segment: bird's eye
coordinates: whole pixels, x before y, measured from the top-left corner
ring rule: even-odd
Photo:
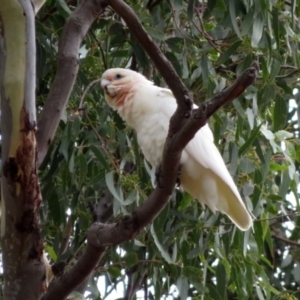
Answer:
[[[116,74],[115,77],[116,80],[123,78],[122,77],[120,74]]]

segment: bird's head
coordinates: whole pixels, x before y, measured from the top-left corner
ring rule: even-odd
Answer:
[[[103,89],[105,94],[105,98],[107,102],[111,107],[116,109],[123,105],[126,100],[130,94],[134,93],[134,88],[136,88],[140,82],[149,82],[144,76],[134,71],[126,69],[118,68],[112,68],[114,69],[109,69],[104,72],[101,78],[101,86]]]

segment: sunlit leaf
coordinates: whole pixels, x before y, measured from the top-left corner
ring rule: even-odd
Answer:
[[[229,1],[229,11],[232,25],[234,30],[238,37],[239,35],[240,37],[240,32],[236,19],[237,19],[236,12],[236,3],[233,1]]]
[[[236,42],[227,50],[220,56],[218,60],[218,64],[222,64],[226,62],[231,56],[232,55],[236,53],[236,51],[240,45],[241,45],[242,41],[238,41]]]
[[[264,28],[264,24],[262,16],[259,14],[255,16],[252,29],[252,35],[251,44],[253,47],[257,47],[259,42],[260,42]]]
[[[157,235],[155,231],[154,230],[154,226],[151,226],[151,233],[153,237],[155,243],[162,256],[166,261],[166,262],[171,263],[172,263],[172,259],[169,254],[164,248],[164,247],[159,240]]]
[[[242,156],[249,148],[251,146],[258,135],[261,129],[261,126],[259,126],[255,128],[252,132],[250,136],[246,142],[245,142],[243,146],[240,147],[239,152],[239,156]]]

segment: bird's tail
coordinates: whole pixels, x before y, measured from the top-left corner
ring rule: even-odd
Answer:
[[[217,210],[227,215],[236,225],[240,229],[244,231],[249,229],[252,225],[252,219],[245,206],[233,181],[229,184],[225,182],[213,172],[209,169],[205,169],[205,172],[198,172],[199,176],[194,177],[190,176],[181,176],[181,184],[184,190],[188,192],[193,197],[199,200],[201,204],[205,204],[214,212]]]

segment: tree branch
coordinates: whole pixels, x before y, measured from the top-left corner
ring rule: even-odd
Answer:
[[[160,49],[144,29],[140,21],[130,6],[128,6],[123,0],[107,0],[109,5],[121,16],[127,25],[131,32],[136,38],[147,53],[165,80],[167,84],[172,91],[178,105],[177,109],[170,122],[169,135],[170,137],[181,129],[191,115],[192,105],[192,101],[190,97],[189,92],[176,73],[176,71]],[[230,90],[227,90],[222,93],[222,97],[228,97],[227,102],[218,95],[217,94],[218,100],[211,99],[211,102],[206,102],[205,107],[201,106],[198,112],[194,111],[194,117],[190,119],[190,124],[192,119],[198,119],[200,112],[205,114],[199,123],[200,127],[198,125],[192,129],[187,136],[190,140],[194,135],[206,122],[209,117],[220,107],[226,103],[230,102],[243,92],[247,86],[253,82],[256,76],[258,69],[258,64],[254,63],[250,71],[252,79],[250,79],[246,76],[240,78]],[[248,85],[247,82],[242,82],[242,80],[250,80]],[[202,120],[205,123],[201,124]]]
[[[96,222],[87,230],[87,248],[74,267],[51,284],[47,293],[41,300],[49,300],[55,298],[62,299],[68,295],[93,269],[102,256],[107,247],[123,243],[137,236],[142,229],[154,220],[158,213],[162,210],[169,200],[175,185],[182,151],[186,145],[194,135],[207,121],[207,119],[223,105],[231,101],[242,93],[254,80],[257,74],[258,68],[257,63],[255,63],[239,77],[234,84],[208,101],[202,104],[198,109],[193,111],[191,117],[187,116],[186,119],[181,116],[186,121],[184,127],[176,132],[170,123],[170,129],[164,150],[160,173],[160,183],[154,190],[144,203],[140,206],[130,215],[124,217],[116,223],[106,224]],[[78,272],[81,276],[77,277]]]
[[[135,282],[134,280],[134,276],[135,272],[130,272],[130,274],[128,274],[128,284],[124,300],[129,300],[133,299],[136,293],[139,289],[141,289],[145,276],[146,277],[148,270],[147,268],[141,272],[137,272]]]
[[[216,95],[211,99],[201,104],[198,108],[193,110],[191,116],[187,115],[186,114],[187,122],[183,124],[179,134],[176,134],[172,142],[178,145],[178,148],[183,149],[187,144],[194,136],[198,130],[206,124],[208,120],[219,108],[228,103],[232,101],[240,95],[247,87],[253,83],[258,73],[259,67],[257,62],[253,62],[250,68],[249,68],[241,75],[237,79],[233,84],[226,89]],[[172,123],[176,123],[180,122],[181,114],[175,114],[172,118],[170,122],[170,131]]]
[[[235,99],[244,92],[246,88],[252,84],[256,78],[259,70],[259,66],[257,61],[254,61],[250,67],[243,74],[239,76],[233,84],[221,92],[216,95],[211,99],[200,106],[194,114],[196,118],[199,113],[201,114],[205,113],[207,119],[215,113],[219,108]]]
[[[288,73],[284,75],[280,75],[276,76],[276,79],[284,79],[290,77],[291,77],[296,74],[300,72],[300,68],[298,68],[294,70],[289,73]]]
[[[84,252],[75,265],[69,270],[59,277],[54,279],[51,283],[46,294],[40,300],[51,300],[56,299],[60,300],[66,297],[79,285],[88,277],[100,260],[104,252],[105,248],[103,247],[99,248],[98,246],[97,248],[88,243]]]
[[[74,268],[62,276],[57,278],[51,282],[51,287],[46,294],[43,299],[53,299],[52,297],[59,295],[66,297],[70,293],[75,289],[79,293],[83,294],[91,276],[104,252],[104,250],[97,248],[96,250],[92,246],[90,249],[86,249],[84,253],[78,260],[76,264],[76,270],[74,266]],[[111,202],[111,196],[107,192],[103,192],[98,203],[93,209],[93,218],[95,218],[101,222],[106,222],[107,220],[113,213]],[[73,224],[72,220],[72,216],[70,216],[64,234],[68,235],[67,236],[66,243],[62,242],[59,252],[59,255],[63,254],[69,238],[70,229],[70,225]],[[64,285],[67,284],[69,285],[64,289],[66,290],[64,295],[61,294],[61,285]],[[79,272],[82,277],[78,278],[73,278],[73,272]],[[89,259],[89,265],[86,265],[85,259]],[[68,277],[72,278],[71,283],[68,279]],[[82,270],[81,268],[85,268]]]
[[[147,53],[164,79],[166,83],[172,91],[177,101],[178,106],[183,113],[188,112],[192,109],[192,101],[188,90],[180,79],[172,65],[168,60],[160,49],[157,45],[148,34],[142,25],[140,21],[134,12],[131,7],[121,0],[108,0],[108,3],[123,19],[132,33]]]
[[[293,246],[300,247],[300,243],[297,242],[293,240],[291,240],[285,237],[280,234],[279,230],[274,230],[273,234],[272,232],[272,237],[274,238],[282,241],[289,245]]]
[[[198,130],[206,123],[208,118],[222,106],[241,94],[254,80],[257,74],[258,69],[258,65],[255,63],[243,74],[238,78],[234,84],[205,103],[200,106],[198,110],[191,111],[192,107],[192,103],[187,89],[180,80],[172,66],[144,29],[132,9],[122,1],[116,0],[109,0],[109,4],[115,9],[125,21],[131,31],[147,52],[171,89],[178,103],[178,107],[170,122],[170,126],[168,136],[165,144],[162,161],[159,174],[159,184],[143,204],[137,208],[132,214],[124,217],[118,222],[110,224],[104,224],[96,221],[87,231],[87,247],[84,253],[73,268],[56,280],[50,287],[48,293],[44,296],[43,300],[53,299],[59,297],[61,299],[67,296],[80,282],[76,274],[83,274],[85,277],[81,276],[81,281],[85,278],[95,265],[94,262],[99,260],[106,248],[106,247],[123,243],[137,236],[142,229],[154,220],[158,213],[162,210],[169,200],[175,185],[180,163],[181,153],[184,148]]]
[[[40,115],[38,121],[37,141],[39,154],[38,165],[40,165],[44,158],[55,133],[61,117],[61,115],[68,101],[75,82],[79,67],[78,56],[80,45],[83,39],[93,22],[103,11],[107,4],[105,0],[92,0],[90,1],[82,1],[80,5],[75,10],[65,24],[58,46],[58,53],[57,72],[54,80],[51,86],[46,102]]]
[[[185,119],[180,114],[173,116],[170,122],[170,128],[164,150],[160,173],[160,182],[145,202],[133,212],[131,216],[126,216],[116,223],[108,224],[102,224],[98,222],[94,223],[88,231],[88,239],[95,247],[117,245],[134,238],[144,227],[153,221],[159,212],[163,209],[172,193],[176,180],[182,150],[193,137],[196,132],[205,124],[210,116],[214,113],[223,105],[231,101],[242,93],[248,86],[252,84],[257,75],[258,69],[256,62],[238,78],[234,84],[214,97],[210,100],[204,103],[197,109],[193,110],[191,116],[186,116],[186,121],[180,129],[175,131],[177,121],[182,124],[182,119]]]

